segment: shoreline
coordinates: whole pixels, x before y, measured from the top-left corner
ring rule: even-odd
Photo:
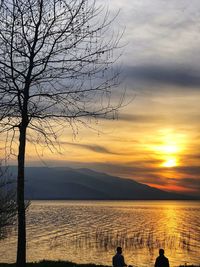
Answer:
[[[85,264],[78,264],[73,262],[63,261],[59,261],[42,260],[43,261],[33,262],[27,262],[26,265],[28,267],[110,267],[112,266],[104,265],[100,265],[91,263]],[[16,263],[0,263],[0,267],[15,267],[16,265]]]
[[[73,262],[63,261],[57,261],[41,260],[43,261],[35,262],[30,262],[26,263],[26,266],[29,267],[110,267],[112,266],[104,265],[100,265],[91,263],[85,264],[78,264]],[[16,263],[0,263],[0,267],[15,267],[16,265]],[[187,265],[180,265],[177,267],[200,267],[200,263],[199,265],[185,264]]]

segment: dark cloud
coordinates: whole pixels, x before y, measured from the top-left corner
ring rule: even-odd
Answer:
[[[146,115],[140,114],[136,115],[132,114],[120,114],[118,119],[124,121],[132,121],[138,123],[156,123],[161,122],[167,119],[167,116],[163,115]]]
[[[179,166],[178,168],[178,166],[173,169],[178,173],[186,174],[184,175],[186,176],[190,175],[194,175],[199,178],[200,178],[200,167],[198,166]]]
[[[192,154],[194,155],[189,154],[184,157],[186,158],[195,159],[200,160],[200,154]],[[195,147],[197,149],[198,149],[196,145]]]
[[[180,179],[177,181],[179,184],[185,187],[197,190],[200,192],[200,181],[199,179],[191,178],[184,178],[182,179],[180,181]]]
[[[98,153],[109,154],[118,154],[116,155],[120,154],[118,153],[113,152],[102,146],[97,145],[93,144],[80,144],[69,142],[62,142],[62,144],[78,147],[90,150],[91,151]]]
[[[149,65],[132,66],[128,66],[124,68],[124,72],[127,77],[133,81],[135,80],[138,81],[152,83],[160,85],[171,85],[180,87],[193,88],[200,88],[200,73],[198,73],[190,68],[186,68],[181,66],[175,66],[151,65],[147,64]]]
[[[176,124],[176,129],[180,131],[185,131],[186,127],[188,132],[189,130],[186,124],[190,125],[195,124],[198,128],[200,124],[200,123],[199,119],[200,115],[193,112],[188,112],[189,106],[185,106],[181,105],[178,107],[176,106],[177,110],[179,108],[185,111],[178,112],[175,109],[175,114],[171,111],[174,110],[174,105],[178,105],[178,103],[172,103],[174,104],[170,107],[170,103],[166,108],[165,106],[165,114],[164,112],[159,110],[155,116],[155,110],[154,112],[153,110],[154,114],[149,113],[152,111],[144,113],[143,110],[143,106],[141,106],[141,109],[143,113],[140,114],[122,113],[119,114],[118,120],[126,122],[132,122],[139,125],[140,124],[144,124],[148,126],[155,125],[159,124],[166,125],[166,123]],[[199,136],[195,137],[194,138],[198,141],[200,141],[200,137]],[[168,109],[171,108],[170,113]],[[187,114],[184,112],[187,111]]]
[[[170,183],[174,185],[179,186],[183,188],[185,188],[185,192],[189,191],[188,192],[188,194],[196,196],[199,196],[200,194],[200,180],[197,178],[172,178],[168,181],[168,185]]]

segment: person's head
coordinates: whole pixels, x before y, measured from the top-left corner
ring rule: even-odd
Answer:
[[[160,256],[164,255],[164,249],[159,249],[159,254]]]
[[[122,248],[121,247],[117,247],[116,251],[117,251],[118,254],[121,254],[122,252]]]

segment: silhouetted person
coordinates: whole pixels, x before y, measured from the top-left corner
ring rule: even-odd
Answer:
[[[155,267],[169,267],[169,262],[168,258],[164,256],[164,249],[160,249],[159,251],[159,255],[156,259],[155,263]]]
[[[117,247],[116,252],[116,253],[113,257],[112,259],[113,267],[122,267],[127,266],[127,265],[124,260],[124,256],[122,254],[122,249],[121,247]]]

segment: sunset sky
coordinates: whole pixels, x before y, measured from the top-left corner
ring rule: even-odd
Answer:
[[[80,125],[77,136],[73,136],[70,127],[65,130],[61,138],[61,146],[60,153],[52,153],[46,149],[37,148],[37,153],[32,145],[28,143],[27,154],[27,165],[35,165],[84,167],[122,177],[127,177],[146,184],[165,190],[181,192],[191,194],[200,194],[200,79],[200,0],[195,0],[100,0],[96,1],[108,5],[112,15],[120,9],[119,14],[113,25],[114,31],[126,29],[121,41],[124,45],[123,54],[121,58],[123,82],[121,86],[121,92],[126,88],[125,102],[130,102],[121,109],[117,120],[107,120],[101,119],[85,128]],[[115,95],[120,95],[118,90]]]

